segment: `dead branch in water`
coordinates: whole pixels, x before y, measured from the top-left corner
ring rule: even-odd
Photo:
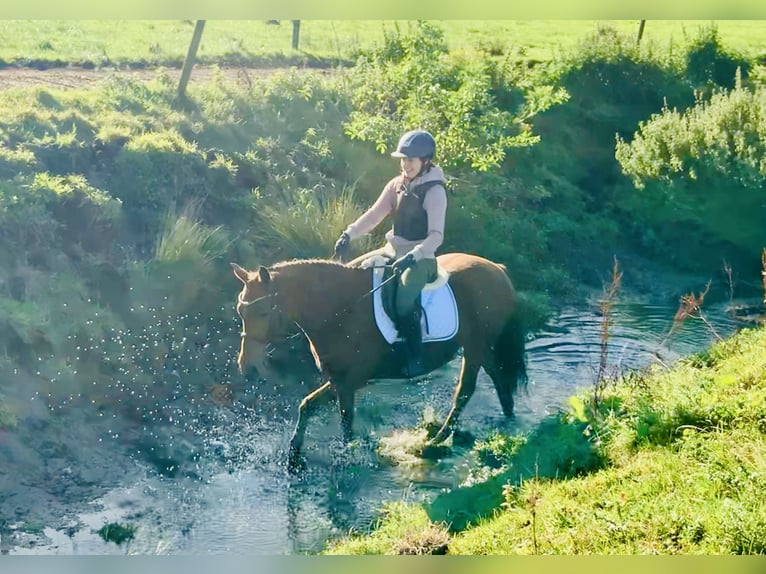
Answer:
[[[599,302],[599,306],[601,313],[600,356],[599,366],[594,389],[594,407],[597,409],[604,389],[609,378],[607,373],[608,365],[608,352],[612,310],[614,306],[617,293],[620,287],[623,274],[619,269],[619,264],[615,255],[612,271],[611,282],[609,286],[604,288],[604,296]]]

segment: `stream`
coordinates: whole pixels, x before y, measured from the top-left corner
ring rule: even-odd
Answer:
[[[166,406],[157,425],[135,425],[130,429],[95,427],[101,449],[128,450],[128,456],[115,456],[112,472],[115,486],[94,500],[78,500],[66,523],[42,524],[34,531],[6,519],[2,538],[3,554],[199,554],[278,555],[320,551],[328,539],[369,528],[385,501],[424,501],[446,489],[458,486],[467,477],[470,461],[468,449],[454,448],[447,457],[411,464],[392,464],[376,454],[377,441],[399,429],[415,427],[429,408],[441,420],[449,406],[459,368],[459,358],[425,378],[411,382],[378,381],[357,394],[353,444],[347,447],[339,443],[339,417],[334,409],[318,414],[309,425],[305,443],[306,471],[291,477],[284,464],[297,404],[314,382],[289,380],[257,384],[232,384],[230,398],[214,406],[181,400]],[[461,416],[460,428],[480,438],[497,428],[510,433],[531,430],[542,418],[565,406],[570,396],[595,382],[601,354],[601,318],[596,307],[589,309],[565,309],[527,341],[529,389],[517,397],[515,418],[505,420],[491,382],[481,371],[476,392]],[[622,302],[613,307],[607,361],[612,370],[641,368],[659,360],[667,365],[714,342],[710,324],[722,338],[741,326],[727,315],[728,302],[707,304],[704,313],[710,325],[691,317],[667,338],[677,306]],[[102,540],[97,531],[106,524],[116,522],[136,525],[134,539],[121,545]],[[67,505],[77,492],[69,489],[57,503]],[[54,472],[73,472],[68,466]],[[220,353],[235,352],[230,345]],[[184,374],[172,373],[183,382]]]

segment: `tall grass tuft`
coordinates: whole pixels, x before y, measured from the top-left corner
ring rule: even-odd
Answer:
[[[623,274],[619,268],[619,263],[615,255],[613,261],[613,265],[610,285],[604,288],[604,296],[599,302],[599,306],[601,314],[600,349],[600,358],[596,381],[594,386],[593,405],[595,411],[598,411],[598,407],[605,387],[608,381],[612,378],[612,374],[608,372],[608,361],[609,331],[611,324],[611,316],[615,301],[616,295],[620,288]]]
[[[222,226],[210,227],[196,220],[196,213],[198,208],[191,204],[179,216],[172,210],[168,212],[161,234],[158,240],[155,252],[155,260],[165,262],[172,262],[183,261],[194,264],[199,271],[209,270],[214,260],[223,255],[227,252],[230,242]]]
[[[255,232],[255,241],[267,250],[272,258],[298,258],[329,257],[332,252],[334,242],[347,225],[353,221],[363,212],[354,200],[354,186],[352,185],[335,194],[324,195],[314,190],[304,189],[297,190],[293,195],[293,202],[287,206],[266,204],[260,208],[258,215],[263,224]],[[376,236],[370,236],[355,242],[355,246],[365,251],[373,246]]]

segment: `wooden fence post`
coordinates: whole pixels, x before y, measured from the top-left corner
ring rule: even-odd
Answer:
[[[197,20],[195,26],[194,32],[187,53],[183,66],[178,88],[178,96],[183,99],[185,96],[185,92],[196,57],[196,53],[200,43],[205,23],[205,20]]]
[[[639,28],[637,38],[637,44],[639,44],[642,38],[645,26],[645,24],[646,20],[640,20]]]
[[[300,20],[293,20],[292,44],[292,48],[297,51],[299,44]]]

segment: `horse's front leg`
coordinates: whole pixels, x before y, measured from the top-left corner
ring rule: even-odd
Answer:
[[[462,362],[461,369],[454,395],[451,409],[442,426],[429,442],[432,444],[437,444],[443,441],[448,437],[456,423],[461,412],[475,391],[478,373],[480,368],[480,364],[474,364],[468,361],[464,355]]]
[[[316,408],[328,402],[332,395],[329,391],[332,383],[328,381],[305,397],[301,402],[299,406],[298,419],[290,444],[288,459],[288,468],[295,469],[298,464],[301,449],[303,442],[308,419],[314,412]]]
[[[348,386],[344,386],[336,385],[336,392],[338,405],[340,413],[340,420],[343,439],[345,443],[349,443],[352,438],[352,431],[354,412],[354,392],[352,388]]]

